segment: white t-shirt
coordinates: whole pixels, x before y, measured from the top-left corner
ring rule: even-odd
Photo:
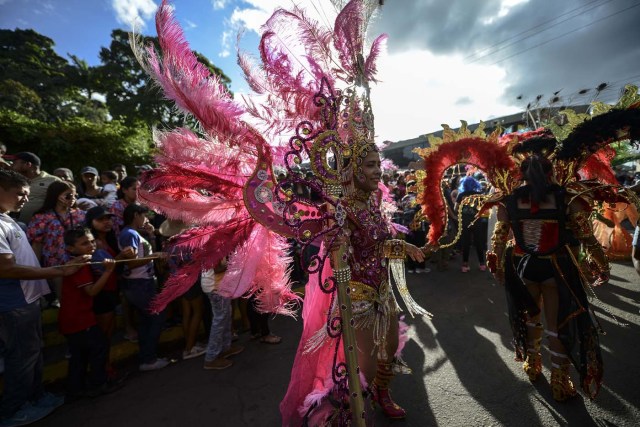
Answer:
[[[107,207],[111,207],[113,204],[117,199],[117,188],[115,184],[110,183],[104,185],[102,190],[104,195],[103,199]]]
[[[24,232],[12,218],[5,214],[0,213],[0,254],[13,254],[17,265],[33,267],[40,267],[40,264],[35,253],[30,245]],[[38,300],[41,296],[51,293],[46,279],[36,279],[34,280],[19,280],[20,287],[23,295],[24,301],[28,304]],[[12,286],[12,282],[18,283],[16,279],[2,279],[0,286]],[[18,301],[2,301],[14,306]],[[18,304],[16,308],[24,304]]]
[[[213,292],[216,288],[216,282],[214,269],[207,270],[203,270],[201,276],[201,287],[204,293],[209,293]]]

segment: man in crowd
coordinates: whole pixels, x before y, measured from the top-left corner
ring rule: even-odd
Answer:
[[[43,367],[41,313],[39,299],[50,292],[46,280],[75,273],[90,257],[76,257],[63,266],[45,268],[41,268],[23,230],[8,214],[19,211],[27,204],[29,196],[29,183],[23,175],[10,170],[0,170],[0,357],[4,358],[5,367],[3,396],[0,405],[0,425],[4,427],[30,424],[46,416],[63,403],[63,399],[44,392],[42,384],[42,371]]]
[[[58,168],[53,171],[53,175],[64,181],[66,181],[72,183],[74,182],[74,178],[73,173],[70,169],[62,167]]]
[[[112,165],[111,170],[113,170],[118,175],[117,180],[118,183],[122,181],[127,175],[126,165],[122,164],[118,164],[120,163]]]
[[[41,161],[39,157],[33,153],[29,152],[19,152],[19,153],[4,157],[13,160],[12,169],[27,178],[30,189],[30,194],[29,199],[20,212],[18,220],[27,225],[35,212],[42,207],[46,195],[47,189],[52,182],[60,179],[41,170]]]

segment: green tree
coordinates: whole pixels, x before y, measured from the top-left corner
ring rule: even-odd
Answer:
[[[69,63],[55,52],[53,40],[32,30],[11,30],[1,29],[0,34],[0,82],[14,81],[31,90],[40,98],[43,111],[47,120],[58,120],[64,118],[63,104],[74,89],[70,87],[66,75],[69,69]],[[14,95],[20,93],[26,94],[28,92],[15,90]]]
[[[27,151],[36,152],[43,162],[43,169],[50,172],[56,167],[68,167],[78,174],[82,166],[91,165],[101,170],[108,169],[114,163],[124,163],[130,167],[151,162],[152,140],[150,128],[145,125],[127,126],[118,120],[102,123],[96,123],[82,117],[75,117],[57,123],[47,122],[31,118],[13,111],[0,108],[0,140],[7,144],[12,152]]]
[[[101,65],[100,88],[101,92],[105,94],[110,114],[115,118],[119,118],[130,125],[140,120],[151,127],[161,122],[174,126],[183,124],[183,116],[175,110],[172,103],[165,99],[154,86],[149,83],[149,77],[137,61],[129,44],[130,33],[117,29],[111,33],[112,39],[109,48],[103,47],[100,52]],[[200,62],[209,68],[212,74],[217,74],[228,87],[230,79],[218,68],[211,64],[209,60],[201,54],[194,52]],[[151,43],[158,48],[159,44],[157,37],[142,37],[145,45]]]
[[[0,81],[0,94],[3,94],[0,98],[0,108],[12,110],[29,117],[43,120],[46,119],[46,114],[42,105],[42,101],[40,97],[36,92],[17,81],[10,79]]]
[[[98,67],[91,67],[83,60],[72,54],[69,54],[71,61],[70,73],[68,74],[69,84],[78,89],[70,101],[65,107],[76,114],[95,122],[106,122],[109,116],[109,113],[105,103],[98,99],[101,95],[99,92],[100,82],[100,72]]]

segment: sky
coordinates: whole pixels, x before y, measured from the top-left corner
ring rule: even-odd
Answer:
[[[442,122],[456,127],[461,119],[473,123],[522,111],[540,95],[539,106],[546,106],[556,91],[563,105],[586,104],[596,96],[603,101],[614,101],[625,83],[640,84],[640,0],[387,0],[370,28],[371,39],[382,32],[389,34],[387,51],[378,64],[380,82],[371,89],[378,141],[399,141],[439,130]],[[93,65],[99,64],[99,48],[109,45],[111,31],[115,28],[130,30],[134,21],[143,34],[155,35],[153,16],[160,0],[0,0],[0,29],[30,28],[53,39],[60,55],[74,54]],[[249,92],[235,58],[237,34],[242,31],[241,48],[255,53],[259,38],[260,26],[277,6],[291,7],[293,0],[174,0],[175,13],[192,48],[205,55],[232,79],[231,89],[237,94]],[[312,15],[326,22],[332,8],[329,0],[294,0]],[[605,90],[598,94],[594,89],[602,83],[607,83]],[[584,96],[578,93],[584,89],[590,89]]]

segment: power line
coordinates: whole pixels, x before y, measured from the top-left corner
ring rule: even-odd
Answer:
[[[592,0],[592,1],[576,8],[566,12],[546,22],[543,22],[528,29],[520,32],[496,43],[477,52],[467,55],[464,59],[466,60],[472,57],[498,46],[511,40],[521,35],[525,34],[538,28],[547,25],[552,22],[574,12],[584,8],[594,3],[597,3],[603,0]],[[613,0],[608,0],[596,6],[597,7],[606,3]],[[571,19],[576,17],[580,15],[576,15],[569,19]],[[538,34],[539,32],[535,33]]]
[[[472,60],[468,63],[473,63],[496,53],[506,48],[525,40],[535,36],[543,32],[555,27],[579,16],[583,14],[599,7],[614,0],[607,0],[603,3],[598,4],[575,15],[555,23],[546,28],[542,30],[518,39],[510,43],[500,47],[483,55]]]
[[[609,18],[624,12],[630,9],[640,6],[640,3],[638,3],[606,16],[567,32],[535,45],[523,50],[521,50],[513,54],[492,63],[489,65],[495,65],[509,59],[522,54],[528,51],[544,45],[573,33],[602,21]]]

